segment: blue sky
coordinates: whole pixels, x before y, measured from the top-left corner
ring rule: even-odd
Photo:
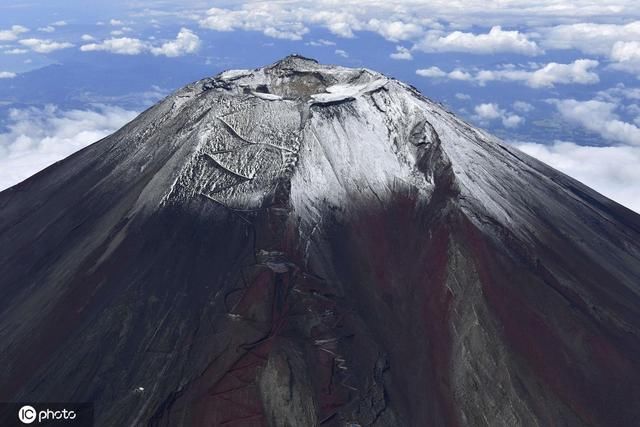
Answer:
[[[0,4],[0,189],[8,187],[116,129],[167,94],[189,82],[232,68],[252,68],[265,65],[291,53],[299,53],[329,63],[374,69],[408,82],[456,113],[636,211],[640,211],[640,14],[635,0],[602,1],[592,0],[513,0],[491,1],[462,0],[402,1],[361,0],[269,1],[153,1],[7,0]]]

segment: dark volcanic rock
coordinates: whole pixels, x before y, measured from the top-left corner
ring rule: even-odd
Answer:
[[[0,195],[0,401],[94,401],[98,426],[142,425],[311,426],[632,426],[640,420],[640,217],[569,178],[459,120],[406,85],[368,70],[326,66],[295,55],[260,70],[231,71],[191,84],[145,112],[122,129]]]

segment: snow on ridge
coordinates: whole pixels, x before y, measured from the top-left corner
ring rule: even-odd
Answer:
[[[250,76],[253,74],[251,70],[245,69],[233,69],[231,70],[227,70],[219,74],[219,78],[225,80],[235,80],[241,78]]]
[[[390,81],[386,78],[378,78],[365,84],[338,84],[327,87],[325,93],[311,94],[312,102],[321,104],[326,103],[331,103],[353,98],[365,94],[373,92],[385,86]]]
[[[283,97],[279,95],[269,93],[265,93],[254,91],[250,93],[254,96],[264,100],[271,101],[283,100]]]

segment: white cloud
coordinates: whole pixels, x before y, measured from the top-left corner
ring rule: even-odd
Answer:
[[[51,23],[52,26],[60,27],[68,25],[68,23],[67,22],[63,20],[61,20]]]
[[[354,37],[354,32],[363,30],[364,23],[353,14],[345,12],[331,11],[326,9],[319,12],[311,10],[304,10],[301,18],[303,22],[308,22],[311,24],[319,25],[324,27],[334,34],[341,37],[348,38]],[[309,13],[313,14],[314,16],[309,17]]]
[[[391,41],[409,40],[417,41],[427,33],[427,45],[434,41],[440,48],[487,53],[504,52],[513,52],[531,55],[543,53],[536,34],[526,34],[516,30],[506,31],[501,28],[537,28],[570,22],[595,20],[615,22],[615,19],[629,19],[640,18],[636,0],[573,0],[512,0],[496,1],[466,0],[457,1],[445,0],[400,0],[396,1],[380,0],[279,0],[281,1],[221,2],[231,6],[210,8],[199,20],[202,27],[218,31],[233,31],[238,30],[263,32],[270,27],[274,34],[285,33],[292,37],[302,38],[308,28],[321,27],[341,37],[351,37],[362,31],[374,32]],[[443,32],[434,34],[428,30],[443,29],[443,22],[458,29],[483,28],[490,22],[496,29],[484,34],[476,34],[460,31],[452,35]],[[181,16],[180,11],[173,16]]]
[[[396,46],[396,52],[390,54],[390,58],[398,60],[411,60],[414,58],[413,57],[410,50],[403,46]]]
[[[14,55],[19,55],[23,54],[28,53],[28,50],[24,49],[16,48],[12,49],[11,49],[4,52],[5,54]]]
[[[188,29],[182,28],[177,35],[175,40],[167,42],[158,47],[151,48],[151,53],[154,55],[163,55],[169,57],[175,57],[182,56],[186,54],[190,54],[198,51],[201,45],[201,42],[199,38],[195,33]]]
[[[630,145],[640,146],[640,128],[634,124],[622,121],[616,113],[617,105],[613,103],[595,100],[585,101],[579,101],[572,99],[564,100],[552,100],[562,117],[568,121],[579,125],[590,131],[598,134],[607,140]]]
[[[588,54],[599,55],[607,58],[613,62],[612,67],[619,70],[636,74],[640,77],[640,21],[636,21],[623,25],[611,24],[583,23],[564,25],[560,25],[542,30],[545,46],[554,49],[576,49]]]
[[[604,100],[618,102],[622,99],[636,100],[640,100],[640,87],[628,87],[622,83],[618,83],[613,87],[603,91],[598,92],[598,97]]]
[[[84,52],[99,51],[103,51],[123,55],[136,55],[148,52],[154,55],[159,56],[175,57],[184,55],[194,53],[200,48],[201,42],[199,38],[195,33],[188,29],[182,28],[179,32],[174,40],[168,41],[158,46],[154,46],[148,42],[136,38],[124,37],[107,39],[100,43],[91,43],[80,46],[80,50]]]
[[[637,124],[640,123],[640,105],[636,104],[631,104],[629,105],[625,105],[622,107],[625,111],[631,115],[635,115],[636,117],[633,122]]]
[[[521,82],[533,88],[548,88],[560,84],[580,84],[585,85],[599,83],[599,75],[591,70],[599,65],[598,61],[587,59],[579,59],[569,64],[549,63],[538,69],[534,70],[506,68],[495,70],[478,70],[473,74],[461,69],[456,69],[450,72],[446,72],[434,66],[427,70],[418,70],[417,74],[425,77],[438,78],[446,78],[454,80],[472,81],[482,85],[492,81],[510,81]]]
[[[640,60],[640,41],[632,41],[628,42],[618,41],[613,45],[611,53],[611,58],[616,61],[621,62],[632,61],[636,61]]]
[[[45,26],[47,27],[42,27],[38,28],[38,31],[41,32],[50,33],[55,32],[56,28],[52,26]]]
[[[475,106],[474,110],[478,118],[485,120],[491,120],[495,119],[500,118],[502,114],[497,104],[493,103],[486,103]]]
[[[335,46],[336,44],[335,42],[323,39],[319,39],[316,41],[311,41],[307,43],[308,45],[315,46]]]
[[[84,41],[94,41],[95,39],[94,37],[88,34],[84,34],[81,36],[81,40]]]
[[[309,31],[307,27],[300,22],[286,10],[277,5],[269,4],[253,4],[242,9],[235,10],[216,8],[209,9],[206,14],[207,16],[199,21],[201,27],[219,31],[233,31],[237,29],[252,31],[259,31],[267,36],[277,38],[295,40],[299,40]]]
[[[611,60],[615,61],[616,63],[612,65],[613,68],[631,73],[637,74],[640,79],[640,41],[632,41],[628,42],[618,41],[613,45],[610,56]]]
[[[398,41],[414,39],[423,33],[422,27],[414,23],[407,23],[399,20],[391,21],[387,21],[376,19],[370,19],[365,27],[370,31],[376,32],[388,40],[393,41]]]
[[[434,78],[439,78],[447,76],[447,73],[443,71],[443,70],[436,66],[433,66],[426,69],[420,69],[416,70],[416,74],[423,77]]]
[[[123,38],[114,38],[105,40],[100,43],[93,43],[82,45],[79,49],[84,52],[97,51],[104,51],[116,54],[127,55],[137,55],[142,53],[148,49],[146,43],[136,38],[121,37]]]
[[[29,31],[29,29],[25,27],[18,25],[14,25],[8,30],[0,30],[0,41],[13,41],[17,39],[19,35]]]
[[[531,143],[516,143],[515,146],[526,153],[569,175],[608,197],[627,207],[640,213],[640,152],[640,147],[622,146],[599,147],[589,146],[582,146],[569,142],[557,141],[550,145]]]
[[[24,39],[19,41],[19,43],[26,47],[30,48],[33,51],[40,53],[49,53],[58,50],[69,48],[74,46],[73,44],[66,42],[58,42],[50,40],[41,39],[33,38],[28,39]]]
[[[236,12],[224,9],[212,8],[207,11],[207,17],[200,20],[200,25],[205,28],[223,32],[228,31],[232,31],[238,28],[249,29],[248,24],[245,24],[243,15],[248,14],[248,12],[242,11],[243,12],[237,11]]]
[[[0,71],[0,79],[9,79],[14,78],[18,75],[16,73],[4,71]]]
[[[294,40],[300,40],[302,37],[302,35],[307,33],[308,29],[301,25],[294,25],[287,30],[283,30],[272,27],[268,27],[263,30],[263,32],[266,36],[279,39]]]
[[[533,88],[552,87],[557,84],[594,84],[599,82],[599,76],[591,70],[598,66],[600,62],[590,59],[580,59],[568,64],[550,63],[541,68],[534,71],[514,70],[481,71],[476,78],[481,82],[500,80],[509,81],[521,81]]]
[[[112,19],[109,21],[110,25],[115,26],[120,26],[124,25],[124,22],[120,20],[114,19]]]
[[[556,141],[552,145],[521,142],[514,144],[520,149],[530,155],[573,177],[610,198],[640,213],[640,129],[640,123],[629,123],[621,120],[615,111],[623,107],[613,102],[599,100],[579,101],[572,99],[550,101],[557,109],[563,119],[599,135],[606,140],[619,143],[621,145],[609,146],[581,146],[572,142]],[[615,87],[599,93],[601,97],[614,100],[626,93],[635,93],[627,91],[623,84]],[[635,110],[632,105],[623,106],[630,112]]]
[[[524,118],[515,114],[507,114],[509,115],[505,115],[502,119],[502,123],[504,127],[510,128],[514,128],[520,126],[523,122],[524,124]]]
[[[602,55],[604,56],[609,55],[613,46],[617,42],[634,41],[640,39],[640,21],[636,21],[625,25],[590,23],[583,23],[560,25],[540,30],[543,34],[543,45],[550,49],[576,49],[588,54]]]
[[[433,21],[425,16],[416,17],[409,13],[401,6],[394,7],[387,3],[375,1],[364,7],[358,2],[350,0],[340,3],[324,0],[318,2],[302,1],[295,4],[291,2],[257,2],[243,5],[236,8],[210,8],[199,21],[202,27],[218,31],[231,31],[238,30],[263,32],[267,36],[299,40],[308,32],[310,26],[323,27],[339,37],[350,38],[358,31],[374,32],[391,41],[413,40],[423,34],[426,25],[435,25]]]
[[[456,93],[455,96],[457,99],[462,100],[470,100],[471,98],[471,96],[467,94],[461,93]]]
[[[463,70],[459,69],[456,69],[452,71],[447,75],[449,79],[455,80],[468,81],[473,79],[472,75],[469,73]]]
[[[8,119],[7,132],[0,134],[0,190],[7,188],[25,179],[38,171],[84,147],[110,134],[135,117],[138,113],[115,107],[101,106],[91,110],[77,110],[63,111],[51,106],[40,109],[34,108],[10,110]]]
[[[339,56],[343,57],[344,58],[348,58],[349,56],[349,54],[345,51],[341,49],[336,49],[334,53]]]
[[[416,44],[415,48],[427,52],[461,52],[477,54],[515,53],[532,56],[544,53],[535,42],[528,39],[526,35],[517,31],[505,31],[499,26],[493,26],[487,34],[480,34],[468,33],[457,31],[444,35],[439,31],[432,31],[422,40]]]
[[[523,113],[527,113],[532,111],[536,108],[535,107],[529,103],[522,101],[515,101],[513,104],[513,108],[517,111]]]
[[[494,103],[483,103],[474,107],[475,115],[473,118],[481,122],[487,122],[499,119],[501,120],[504,127],[513,128],[520,126],[524,122],[524,118],[515,114],[507,112],[506,110],[500,108],[498,104]]]

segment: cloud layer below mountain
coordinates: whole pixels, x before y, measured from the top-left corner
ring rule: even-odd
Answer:
[[[112,133],[134,118],[139,113],[132,111],[128,111],[121,108],[101,105],[89,110],[61,110],[51,105],[42,108],[10,109],[8,130],[0,135],[0,191],[16,184],[48,166],[64,158],[82,148]]]

